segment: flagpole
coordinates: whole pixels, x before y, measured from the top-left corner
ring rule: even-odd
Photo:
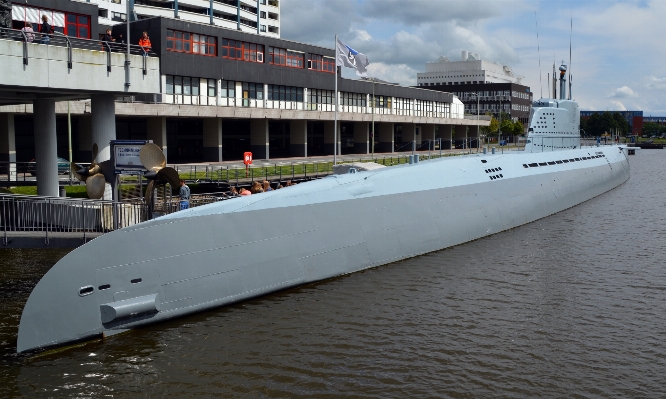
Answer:
[[[337,120],[338,98],[338,86],[337,88],[338,78],[337,74],[338,68],[338,43],[337,34],[335,34],[335,47],[334,45],[335,51],[335,100],[334,105],[335,103],[334,126],[334,165],[338,164],[337,163]]]

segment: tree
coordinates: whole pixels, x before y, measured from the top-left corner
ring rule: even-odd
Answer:
[[[500,124],[502,136],[506,137],[507,136],[513,135],[513,125],[514,125],[513,121],[509,118],[507,119],[503,119]]]
[[[516,120],[513,124],[513,132],[512,132],[514,136],[522,136],[524,133],[524,125],[519,121],[521,120]]]
[[[497,136],[499,127],[499,123],[497,119],[494,118],[494,116],[491,116],[491,120],[489,126],[485,127],[482,128],[482,130],[486,136],[491,137]]]

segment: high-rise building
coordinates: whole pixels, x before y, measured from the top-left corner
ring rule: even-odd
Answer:
[[[156,0],[133,0],[136,17],[142,19],[161,16],[177,18],[186,21],[211,24],[226,28],[278,38],[280,37],[280,0]],[[127,0],[88,0],[88,2],[97,4],[99,9],[99,25],[102,32],[111,26],[127,21]]]
[[[513,83],[520,84],[520,78],[515,77],[510,67],[491,61],[482,60],[478,54],[471,53],[467,51],[462,51],[462,57],[461,61],[451,61],[446,57],[443,56],[434,62],[430,62],[426,63],[426,71],[422,73],[417,73],[417,82],[418,86],[430,86],[453,85],[471,84],[494,83]]]

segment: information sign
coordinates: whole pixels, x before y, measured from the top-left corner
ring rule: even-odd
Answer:
[[[114,140],[110,142],[114,164],[114,169],[116,174],[129,174],[146,170],[142,164],[139,157],[139,152],[146,143],[152,142],[152,140]]]

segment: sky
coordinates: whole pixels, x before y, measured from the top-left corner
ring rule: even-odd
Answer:
[[[425,63],[446,55],[451,61],[460,61],[462,49],[479,54],[482,59],[508,65],[537,98],[549,95],[547,73],[552,74],[552,62],[569,64],[569,45],[571,36],[571,64],[569,70],[573,77],[573,98],[579,102],[582,110],[642,110],[645,116],[666,116],[666,0],[580,0],[574,1],[498,0],[281,0],[281,38],[333,48],[335,33],[345,43],[369,58],[368,76],[410,86],[416,85],[416,73],[425,71]],[[356,79],[353,69],[344,69],[342,77]]]

